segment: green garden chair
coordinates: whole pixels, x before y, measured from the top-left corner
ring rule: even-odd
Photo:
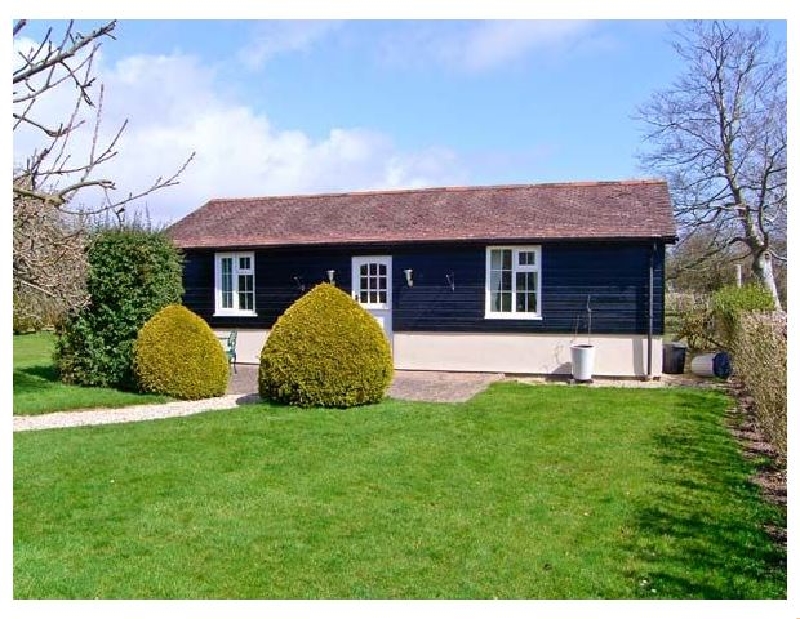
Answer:
[[[229,364],[232,364],[235,374],[236,372],[236,348],[237,330],[231,330],[223,346],[225,350]]]

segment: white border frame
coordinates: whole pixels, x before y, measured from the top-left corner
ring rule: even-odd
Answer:
[[[485,292],[484,319],[491,320],[542,320],[542,297],[541,293],[542,279],[542,256],[541,245],[505,245],[501,246],[485,246]],[[512,293],[516,295],[514,274],[518,272],[518,251],[536,252],[536,263],[537,267],[534,271],[538,273],[536,294],[540,311],[536,313],[528,312],[519,312],[515,311],[516,304],[512,302],[512,312],[498,312],[490,310],[490,269],[491,262],[490,258],[492,250],[512,250],[512,258]]]
[[[214,254],[214,317],[258,317],[255,308],[256,276],[255,256],[253,251],[246,251],[242,252],[219,252]],[[221,260],[224,258],[233,258],[232,271],[233,282],[236,282],[239,270],[238,267],[238,259],[241,257],[249,257],[252,265],[253,282],[254,310],[242,310],[237,307],[231,308],[222,308],[221,269]],[[234,285],[233,293],[234,297],[234,304],[238,306],[238,288]]]

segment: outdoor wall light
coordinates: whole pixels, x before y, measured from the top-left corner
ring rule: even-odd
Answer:
[[[404,271],[407,284],[409,287],[413,287],[413,269],[405,269]]]
[[[454,275],[451,271],[451,273],[445,275],[447,281],[453,292],[455,288],[454,279]]]
[[[333,285],[335,282],[335,270],[327,270],[328,282]]]
[[[305,290],[305,286],[302,281],[302,277],[296,275],[292,277],[297,287],[300,292],[304,292]]]

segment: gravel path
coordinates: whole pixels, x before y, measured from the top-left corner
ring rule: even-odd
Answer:
[[[55,428],[109,424],[192,415],[201,412],[234,408],[243,403],[253,400],[253,396],[227,395],[226,396],[194,401],[178,401],[164,404],[139,405],[113,409],[98,409],[62,412],[38,415],[12,417],[14,432]]]

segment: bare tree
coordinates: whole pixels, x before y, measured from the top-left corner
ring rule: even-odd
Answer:
[[[101,138],[104,92],[103,86],[96,84],[95,59],[103,39],[112,38],[117,22],[111,21],[86,34],[76,31],[74,22],[69,22],[57,38],[51,27],[37,42],[17,50],[13,72],[13,124],[15,135],[23,131],[36,135],[38,144],[23,162],[16,162],[13,175],[14,229],[14,285],[15,309],[34,314],[46,307],[62,311],[79,307],[86,302],[85,285],[86,264],[84,223],[88,214],[112,213],[122,222],[126,206],[156,191],[174,185],[194,157],[194,153],[170,176],[157,178],[146,187],[119,197],[111,193],[117,189],[114,181],[103,174],[102,166],[117,156],[119,141],[128,124],[126,119],[105,142]],[[71,92],[72,103],[56,122],[41,111],[43,101],[64,90]],[[90,146],[83,152],[73,143],[80,127],[91,134]],[[13,27],[15,42],[24,36],[27,20],[19,20]],[[79,194],[82,205],[76,205]]]
[[[787,260],[776,252],[775,237],[786,238],[786,46],[771,45],[766,30],[759,26],[749,28],[717,21],[708,22],[699,21],[684,25],[675,32],[674,50],[686,63],[685,70],[670,87],[656,92],[635,116],[647,126],[645,141],[650,150],[639,157],[646,168],[668,178],[683,242],[688,242],[696,233],[703,232],[705,248],[701,255],[709,257],[727,254],[735,246],[751,263],[753,276],[772,292],[776,305],[780,307],[772,260]]]

